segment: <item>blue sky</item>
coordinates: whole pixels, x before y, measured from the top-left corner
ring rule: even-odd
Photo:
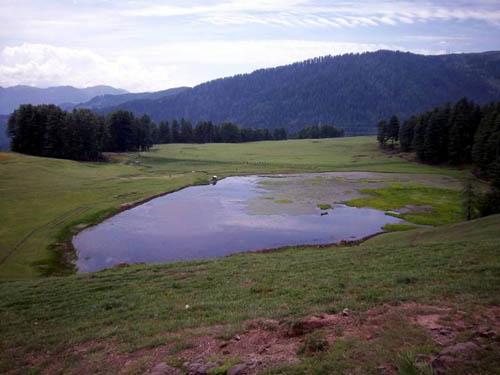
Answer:
[[[202,1],[180,0],[165,1],[87,0],[0,0],[0,86],[25,84],[43,87],[66,84],[82,87],[105,84],[133,91],[146,91],[186,85],[191,86],[211,79],[289,63],[317,56],[388,49],[430,54],[500,50],[500,1],[485,0],[471,1],[383,1],[355,0],[337,1],[307,0],[214,0]]]

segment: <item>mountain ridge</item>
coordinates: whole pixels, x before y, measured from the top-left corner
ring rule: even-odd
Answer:
[[[86,108],[96,110],[107,107],[124,103],[129,101],[147,99],[157,99],[166,96],[175,95],[183,91],[191,89],[190,87],[182,86],[163,90],[150,92],[131,93],[119,94],[108,94],[96,96],[85,102],[74,104],[63,103],[61,107],[66,110],[70,110],[76,108]]]
[[[100,85],[83,88],[78,88],[69,85],[57,86],[42,88],[25,85],[17,85],[8,87],[0,87],[0,114],[9,114],[21,104],[54,104],[59,105],[63,103],[78,103],[86,101],[98,95],[111,94],[124,94],[128,92],[122,89],[118,89],[110,86]]]
[[[193,121],[210,120],[217,122],[230,121],[246,126],[276,128],[284,125],[290,130],[295,131],[307,125],[322,123],[333,123],[348,130],[348,134],[373,132],[377,121],[393,114],[405,117],[428,108],[457,100],[464,96],[481,103],[500,99],[500,51],[441,55],[420,55],[407,52],[381,50],[374,52],[319,57],[287,65],[256,70],[252,72],[208,81],[176,95],[154,99],[143,99],[122,103],[118,105],[99,109],[104,113],[119,109],[130,110],[138,115],[147,114],[157,121],[184,117]]]

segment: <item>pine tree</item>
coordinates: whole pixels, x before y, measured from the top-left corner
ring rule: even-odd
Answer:
[[[173,120],[171,124],[171,142],[173,143],[177,143],[181,142],[181,139],[179,129],[179,123],[176,121],[178,120]]]
[[[107,120],[109,132],[109,138],[108,151],[122,152],[135,150],[137,145],[136,140],[136,134],[133,114],[130,112],[119,110],[109,115]]]
[[[183,143],[189,143],[193,142],[193,133],[192,124],[188,121],[187,121],[183,118],[180,123],[180,141]]]
[[[386,143],[388,139],[389,132],[388,131],[388,125],[386,121],[382,119],[377,125],[377,139],[381,147],[385,147]]]
[[[449,107],[439,108],[434,110],[428,121],[424,138],[425,159],[427,163],[436,164],[447,161],[447,151],[449,111]]]
[[[387,137],[392,143],[392,147],[394,147],[395,142],[399,141],[398,140],[399,132],[399,121],[398,117],[394,115],[395,116],[392,116],[389,122],[387,129]]]
[[[159,143],[166,144],[171,142],[171,139],[170,128],[169,124],[166,120],[165,122],[160,122],[159,129]]]
[[[413,139],[416,125],[418,120],[414,117],[412,117],[405,121],[401,127],[399,133],[399,139],[400,143],[401,151],[406,152],[410,152],[413,148]]]
[[[425,140],[428,117],[429,116],[425,115],[420,117],[418,122],[415,127],[414,138],[414,148],[416,152],[417,158],[421,161],[426,162],[426,155]]]

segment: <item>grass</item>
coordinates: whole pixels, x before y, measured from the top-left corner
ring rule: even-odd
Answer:
[[[421,184],[393,184],[380,189],[364,191],[365,196],[348,203],[393,211],[408,206],[431,206],[424,209],[400,214],[405,219],[419,224],[448,225],[410,229],[408,224],[391,225],[384,228],[395,232],[375,237],[357,246],[288,249],[269,253],[246,253],[214,260],[158,265],[140,265],[61,277],[33,277],[53,272],[58,262],[49,246],[68,239],[78,228],[95,223],[118,211],[121,205],[194,184],[207,183],[210,177],[249,174],[336,171],[368,171],[397,173],[438,174],[461,178],[464,171],[414,164],[395,156],[380,153],[372,136],[331,140],[267,142],[246,144],[164,145],[149,153],[111,155],[115,163],[85,163],[32,157],[0,152],[0,280],[0,372],[17,371],[21,373],[49,372],[53,357],[79,345],[98,343],[88,354],[101,372],[114,372],[103,349],[112,344],[121,353],[154,348],[173,342],[173,335],[181,339],[171,346],[169,362],[178,363],[175,353],[192,347],[186,329],[201,329],[222,325],[221,335],[231,338],[250,319],[266,317],[291,321],[320,312],[340,312],[346,307],[355,314],[377,306],[414,301],[424,303],[457,302],[464,311],[479,306],[500,304],[500,262],[498,243],[500,215],[460,224],[459,195],[457,189]],[[288,374],[353,372],[370,373],[379,366],[389,364],[402,373],[427,373],[416,360],[417,354],[434,352],[430,338],[415,327],[396,319],[387,321],[381,335],[370,341],[344,336],[325,348],[320,337],[311,336],[300,364],[271,369],[270,373]],[[82,366],[76,353],[63,355],[62,372],[70,372]],[[493,352],[480,363],[483,374],[496,367],[500,359]],[[238,358],[230,358],[214,371],[224,373]],[[137,372],[145,372],[150,364],[144,359],[135,364]],[[40,353],[45,359],[36,363],[30,360]]]
[[[401,231],[405,231],[412,230],[418,228],[418,227],[414,225],[404,224],[385,224],[383,228],[384,231],[392,232]]]
[[[500,215],[474,221],[435,228],[425,228],[381,235],[355,247],[299,248],[263,254],[248,253],[215,260],[150,266],[141,265],[89,274],[3,282],[0,289],[1,372],[13,366],[22,366],[28,353],[40,351],[54,353],[80,343],[91,341],[116,343],[123,352],[161,345],[169,332],[178,332],[183,329],[225,324],[236,326],[249,319],[270,317],[290,319],[325,311],[341,311],[346,307],[353,311],[361,311],[386,303],[396,304],[408,301],[439,304],[443,299],[459,301],[462,307],[500,303],[500,258],[498,254],[498,235],[500,228]],[[369,359],[367,366],[381,360],[379,352],[394,346],[394,350],[411,349],[426,344],[405,327],[387,329],[392,339],[382,337],[377,345],[363,341],[355,342],[340,341],[322,357],[308,359],[295,370],[282,373],[301,373],[299,369],[335,366],[351,366],[357,353],[363,352]],[[392,349],[383,355],[396,363],[397,358]],[[250,289],[247,285],[248,279],[254,283]]]
[[[386,155],[380,152],[373,137],[357,137],[344,139],[306,140],[295,140],[279,142],[261,142],[244,144],[164,145],[155,148],[152,152],[111,155],[115,163],[88,163],[33,157],[11,153],[0,153],[0,191],[2,195],[0,202],[0,279],[28,278],[64,270],[58,269],[59,258],[50,249],[52,244],[68,239],[72,235],[74,227],[80,224],[94,224],[105,216],[117,211],[122,204],[146,198],[156,194],[168,192],[197,183],[207,183],[212,175],[223,176],[248,174],[337,171],[363,171],[444,174],[457,177],[463,176],[461,171],[410,163],[394,155]]]
[[[398,217],[416,224],[429,225],[439,225],[457,222],[463,219],[463,215],[461,201],[461,192],[456,190],[419,185],[413,185],[393,184],[386,188],[361,190],[368,196],[351,200],[346,204],[358,207],[372,207],[381,210],[387,211],[398,210],[410,206],[408,213],[391,213],[392,216]]]
[[[321,210],[327,210],[332,209],[332,205],[328,204],[317,204],[317,207]]]

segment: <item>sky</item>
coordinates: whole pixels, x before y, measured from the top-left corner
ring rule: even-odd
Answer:
[[[313,57],[389,49],[428,54],[475,52],[500,49],[500,0],[482,0],[472,1],[450,0],[411,1],[329,0],[164,0],[0,0],[0,86],[6,87],[21,84],[42,87],[65,85],[84,87],[103,84],[125,89],[132,92],[151,91],[181,86],[192,86],[213,79],[294,62]]]

